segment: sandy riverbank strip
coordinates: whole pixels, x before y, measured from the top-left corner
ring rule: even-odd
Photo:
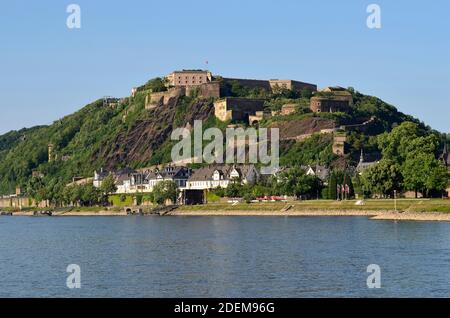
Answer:
[[[173,216],[294,216],[305,216],[309,217],[314,216],[365,216],[375,220],[391,220],[414,221],[450,221],[450,214],[434,212],[420,212],[415,213],[411,212],[405,212],[401,213],[392,211],[372,211],[352,210],[342,211],[338,210],[320,211],[289,211],[285,212],[279,211],[263,211],[259,210],[251,211],[227,210],[205,211],[199,211],[177,210],[170,213]]]
[[[53,211],[52,216],[127,216],[126,212],[120,211],[110,211],[104,210],[106,211],[78,211],[58,212],[54,212]],[[33,216],[33,212],[28,211],[26,212],[13,212],[13,216]]]
[[[405,212],[401,213],[392,211],[347,210],[332,210],[310,211],[288,211],[284,212],[280,211],[248,210],[199,210],[193,211],[180,209],[171,212],[168,216],[281,216],[300,217],[329,216],[365,216],[374,220],[418,221],[446,221],[450,222],[450,213],[426,212]],[[126,212],[120,211],[106,211],[80,211],[58,212],[53,212],[53,216],[127,216]],[[33,212],[28,211],[26,212],[13,212],[13,216],[33,216]]]

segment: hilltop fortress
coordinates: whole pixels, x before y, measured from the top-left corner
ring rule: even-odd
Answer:
[[[220,121],[243,122],[253,125],[265,118],[275,115],[285,116],[296,112],[296,104],[284,104],[279,112],[269,112],[265,107],[265,100],[261,98],[244,98],[231,96],[228,91],[232,87],[241,87],[249,90],[262,91],[269,93],[286,90],[300,92],[308,91],[313,96],[310,100],[310,108],[312,112],[346,112],[353,102],[352,94],[342,87],[329,87],[319,91],[315,84],[289,79],[274,79],[266,80],[252,79],[226,78],[219,76],[214,76],[209,70],[182,70],[173,72],[164,77],[165,90],[161,91],[155,91],[149,90],[145,92],[145,109],[152,109],[167,105],[171,99],[176,99],[184,96],[205,98],[214,100],[215,115]],[[132,97],[138,92],[138,88],[132,88]]]
[[[146,96],[145,105],[146,109],[150,109],[154,108],[160,104],[166,105],[171,98],[176,98],[182,96],[191,96],[195,95],[199,97],[206,98],[212,97],[215,98],[220,98],[220,82],[213,79],[211,72],[199,70],[185,70],[181,71],[175,71],[165,77],[165,81],[167,90],[162,92],[151,92]]]
[[[251,89],[262,89],[272,93],[276,89],[284,89],[301,91],[306,89],[312,92],[317,91],[317,85],[293,80],[281,80],[277,79],[265,80],[230,78],[224,78],[217,76],[213,76],[212,73],[206,70],[183,70],[181,71],[175,71],[166,76],[165,79],[167,90],[159,92],[150,92],[146,95],[145,106],[148,110],[161,105],[167,104],[171,98],[175,98],[183,96],[195,96],[203,98],[212,98],[219,99],[223,97],[228,97],[222,91],[223,87],[229,85],[239,85]],[[138,88],[132,88],[132,97],[136,94]]]

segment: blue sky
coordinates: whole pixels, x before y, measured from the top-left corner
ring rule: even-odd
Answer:
[[[229,77],[295,79],[315,83],[322,87],[331,85],[352,86],[364,93],[377,96],[398,107],[401,111],[416,116],[434,128],[444,132],[450,132],[450,0],[423,1],[389,0],[348,0],[344,1],[322,0],[312,1],[262,0],[254,1],[234,0],[220,1],[120,1],[48,0],[44,1],[0,0],[0,133],[40,124],[48,124],[105,95],[129,96],[131,87],[139,85],[151,78],[184,68],[206,68],[205,61],[209,62],[208,67],[213,73]],[[368,29],[366,8],[371,2],[381,6],[382,29],[378,30]],[[81,29],[68,29],[66,8],[71,2],[81,6]]]

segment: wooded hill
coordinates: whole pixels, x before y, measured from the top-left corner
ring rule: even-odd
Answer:
[[[149,110],[144,108],[145,96],[150,90],[157,91],[165,89],[161,79],[157,78],[150,81],[141,87],[134,97],[122,99],[113,107],[106,105],[102,99],[93,102],[75,113],[58,120],[51,125],[13,131],[0,136],[0,194],[13,194],[16,185],[26,189],[33,173],[45,176],[42,181],[58,188],[63,187],[75,177],[88,177],[93,175],[93,171],[102,167],[108,169],[117,169],[125,167],[139,168],[170,162],[171,147],[175,143],[170,141],[170,135],[173,129],[191,124],[196,119],[204,120],[204,129],[215,126],[225,130],[227,123],[220,122],[214,116],[213,99],[204,99],[192,97],[182,97],[173,99],[166,105]],[[316,131],[307,127],[314,122],[321,121],[336,127],[344,125],[360,124],[373,118],[370,124],[346,129],[348,136],[348,154],[343,158],[336,157],[331,151],[332,135],[316,134],[302,141],[289,140],[281,144],[281,164],[293,166],[297,165],[318,164],[341,168],[358,160],[361,148],[364,148],[368,160],[380,158],[381,153],[378,149],[377,136],[406,121],[418,123],[424,134],[434,134],[442,141],[442,135],[423,124],[418,120],[400,112],[394,107],[375,97],[366,96],[350,88],[355,102],[348,113],[331,113],[312,114],[309,109],[309,101],[310,95],[306,92],[297,92],[281,90],[274,93],[259,89],[250,89],[236,85],[229,85],[221,90],[229,96],[266,98],[266,107],[271,110],[279,110],[284,103],[296,103],[296,113],[286,116],[275,116],[262,121],[261,126],[270,127],[283,126],[304,127],[306,133]],[[53,144],[53,150],[49,159],[48,144]]]

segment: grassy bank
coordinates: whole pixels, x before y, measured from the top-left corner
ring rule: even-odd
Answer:
[[[356,205],[356,200],[341,201],[321,200],[313,200],[309,201],[281,202],[250,203],[252,204],[242,203],[234,205],[227,203],[212,203],[205,205],[183,206],[178,209],[180,211],[192,212],[197,211],[276,211],[282,211],[286,206],[290,205],[294,206],[289,210],[298,211],[382,211],[393,211],[395,206],[394,200],[368,200],[364,201],[364,205]],[[397,210],[404,212],[433,212],[450,213],[450,200],[434,199],[401,199],[397,201]]]
[[[381,218],[392,217],[399,218],[400,214],[404,217],[411,217],[418,219],[428,214],[427,218],[435,219],[432,214],[440,215],[447,219],[450,218],[450,200],[434,199],[401,199],[397,201],[397,211],[402,213],[397,213],[393,217],[394,207],[394,200],[368,200],[364,201],[364,205],[356,205],[357,200],[340,201],[320,200],[284,202],[245,203],[241,203],[234,205],[227,203],[210,203],[205,205],[185,206],[181,206],[172,214],[177,215],[207,215],[211,214],[218,215],[279,215],[295,214],[316,215],[376,215]],[[117,206],[108,208],[100,207],[84,207],[66,208],[48,209],[53,211],[55,215],[118,215],[122,214],[126,215],[123,208]],[[31,215],[34,210],[46,210],[46,209],[26,208],[16,215]],[[145,210],[149,210],[151,207],[141,207]],[[288,211],[284,210],[291,205],[291,207]],[[0,209],[8,212],[11,209]]]

